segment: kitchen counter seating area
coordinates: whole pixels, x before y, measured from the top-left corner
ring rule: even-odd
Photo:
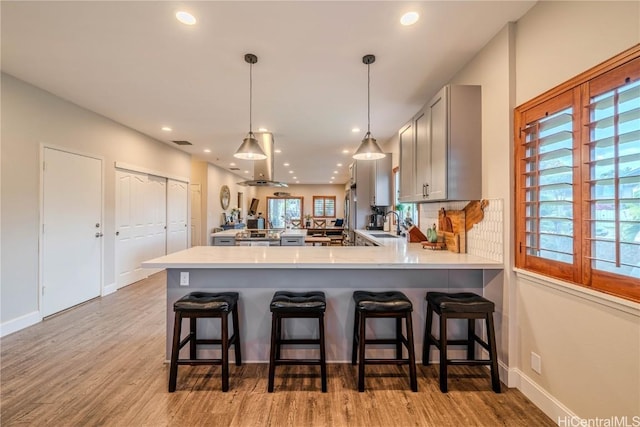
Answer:
[[[243,359],[248,362],[268,362],[269,356],[270,319],[269,303],[275,290],[305,291],[312,290],[323,291],[326,296],[326,341],[327,361],[347,363],[351,360],[351,344],[355,310],[352,295],[355,290],[386,291],[390,290],[404,292],[414,305],[413,320],[414,325],[424,325],[426,313],[425,294],[427,290],[446,292],[473,292],[482,295],[484,286],[503,271],[503,263],[467,254],[427,250],[417,243],[407,243],[405,239],[394,237],[371,237],[384,233],[358,230],[358,235],[380,246],[327,246],[323,247],[289,246],[256,247],[252,246],[219,247],[215,246],[195,247],[145,262],[143,268],[167,268],[167,332],[166,357],[169,361],[173,325],[173,303],[187,293],[197,291],[238,292],[243,303],[240,312]],[[304,336],[312,326],[304,318],[288,324],[285,334],[292,337]],[[373,333],[381,335],[395,333],[394,329],[383,322],[372,321],[370,328]],[[199,329],[207,336],[219,333],[219,326],[204,321]],[[415,345],[417,349],[422,348],[422,333],[416,333]],[[453,324],[449,331],[453,335],[465,328]],[[385,349],[373,349],[371,354],[392,354]],[[302,348],[282,352],[295,351],[303,355],[310,350]]]

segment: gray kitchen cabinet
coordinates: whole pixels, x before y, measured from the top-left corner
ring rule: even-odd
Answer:
[[[372,161],[363,160],[362,162],[369,162],[370,189],[370,206],[388,206],[392,205],[392,185],[391,181],[392,169],[392,161],[391,154],[387,153],[386,157]]]
[[[441,89],[412,120],[410,124],[400,129],[400,202],[421,202],[451,200],[476,200],[481,198],[482,184],[481,135],[481,86],[466,86],[450,85]]]
[[[236,244],[235,237],[231,236],[214,236],[213,239],[213,246],[235,246]]]
[[[300,235],[295,235],[297,236],[282,236],[281,239],[281,246],[304,246],[305,242],[305,240],[304,236]]]

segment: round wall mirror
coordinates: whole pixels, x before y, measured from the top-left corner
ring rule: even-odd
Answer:
[[[221,188],[220,193],[220,200],[222,208],[225,210],[228,208],[230,200],[230,190],[228,186],[224,184]]]

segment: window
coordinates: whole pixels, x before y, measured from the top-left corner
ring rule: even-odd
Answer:
[[[410,220],[413,225],[419,226],[419,215],[418,204],[414,203],[403,203],[399,202],[400,188],[400,176],[399,167],[395,167],[393,170],[394,181],[395,191],[394,206],[394,210],[399,211],[401,215],[403,221]],[[392,219],[392,224],[395,225],[395,215]]]
[[[336,196],[313,196],[313,217],[318,218],[336,218]]]
[[[516,146],[516,266],[640,302],[640,47],[636,46],[570,81],[517,108],[515,112]]]
[[[267,197],[267,219],[271,228],[286,228],[291,222],[293,220],[302,221],[303,201],[302,197]]]

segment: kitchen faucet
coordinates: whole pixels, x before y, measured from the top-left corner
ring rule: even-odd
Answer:
[[[397,234],[399,237],[401,234],[400,221],[400,217],[397,211],[390,211],[384,215],[387,216],[390,214],[394,214],[396,216]]]

